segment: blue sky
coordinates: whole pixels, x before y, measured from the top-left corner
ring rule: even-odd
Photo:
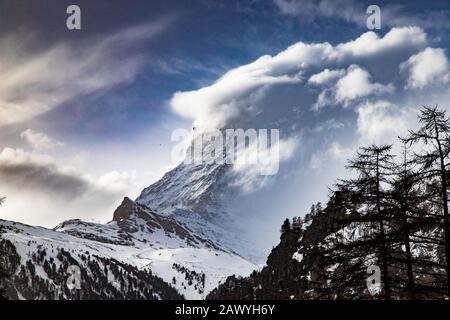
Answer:
[[[276,123],[286,134],[282,138],[295,140],[297,145],[290,162],[286,162],[278,177],[257,192],[245,195],[250,201],[242,206],[249,211],[258,212],[254,199],[269,211],[278,211],[269,220],[277,225],[282,216],[301,215],[314,201],[326,199],[327,189],[344,171],[345,158],[361,143],[395,137],[399,132],[391,130],[396,124],[400,129],[412,123],[415,103],[438,103],[448,98],[448,57],[450,20],[450,4],[443,1],[378,1],[382,14],[382,29],[374,32],[382,41],[370,38],[367,46],[361,41],[351,49],[349,43],[367,33],[365,8],[373,2],[348,0],[328,1],[293,0],[187,1],[44,1],[0,0],[0,71],[6,79],[0,87],[0,191],[9,200],[2,210],[2,218],[51,226],[65,219],[77,217],[107,221],[124,195],[136,197],[141,189],[157,179],[170,168],[171,132],[176,128],[190,128],[193,122],[208,116],[211,121],[224,121],[228,124],[272,126]],[[276,56],[298,42],[308,45],[312,43],[322,44],[317,50],[318,57],[303,57],[300,49],[294,52],[297,62],[285,57],[278,59],[300,79],[275,85],[271,80],[264,86],[263,97],[255,101],[246,99],[261,88],[253,84],[246,92],[234,91],[244,103],[255,103],[262,111],[261,116],[250,117],[243,112],[240,121],[220,118],[220,105],[216,110],[208,88],[226,73],[249,64],[265,55]],[[65,25],[67,5],[77,3],[82,11],[82,31],[68,31]],[[187,108],[184,98],[203,106],[190,117],[176,110],[173,98],[176,92],[195,92],[190,96],[182,95],[179,108]],[[324,81],[325,69],[334,72],[345,94],[326,82],[314,84],[310,77],[315,74]],[[284,72],[274,61],[255,65],[257,72],[269,67],[271,76]],[[417,75],[421,68],[434,71],[424,78]],[[218,82],[217,91],[223,93],[229,84]],[[35,202],[32,214],[29,209],[30,200]],[[353,84],[360,90],[351,95]],[[347,44],[349,49],[342,49],[338,44]],[[328,55],[322,63],[319,54]],[[225,95],[223,101],[235,100]],[[198,93],[206,87],[206,95]],[[318,104],[320,94],[324,100]]]
[[[265,54],[275,54],[298,41],[339,43],[356,37],[367,29],[363,26],[341,18],[338,13],[333,17],[309,14],[283,14],[278,5],[271,1],[254,0],[240,1],[195,1],[132,1],[126,5],[121,1],[77,1],[82,10],[82,31],[70,31],[65,28],[65,9],[72,1],[2,1],[1,35],[15,35],[19,42],[29,37],[33,38],[29,50],[43,50],[60,42],[69,43],[76,47],[82,46],[87,39],[106,36],[136,25],[154,23],[164,20],[170,20],[161,32],[152,41],[143,41],[136,46],[136,51],[145,56],[145,63],[132,82],[119,86],[111,93],[90,99],[86,97],[65,103],[62,107],[44,116],[52,120],[46,123],[46,128],[61,132],[67,138],[91,143],[93,137],[97,142],[116,136],[120,139],[126,134],[136,135],[151,122],[160,122],[164,116],[171,116],[167,103],[174,92],[197,89],[212,82],[229,69],[248,63]],[[401,14],[414,17],[414,22],[422,21],[414,16],[449,10],[449,5],[441,1],[437,1],[425,4],[421,1],[397,1],[394,6],[391,0],[389,7],[401,6]],[[441,29],[427,28],[429,33],[441,39],[441,46],[448,47],[448,34]],[[390,27],[385,25],[379,33],[387,32]],[[368,7],[361,1],[357,1],[361,8]],[[335,10],[345,12],[344,6]],[[366,18],[365,12],[361,12],[361,17]],[[116,109],[113,117],[110,109]],[[383,8],[385,1],[378,4]],[[353,1],[341,1],[345,4]],[[121,130],[115,130],[121,124]],[[117,103],[116,98],[123,101]],[[55,128],[49,128],[52,123]],[[65,119],[70,118],[69,124]]]

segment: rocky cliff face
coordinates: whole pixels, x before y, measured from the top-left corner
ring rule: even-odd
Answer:
[[[122,204],[115,210],[112,221],[106,224],[100,224],[85,222],[77,219],[66,221],[58,225],[53,230],[81,238],[107,243],[139,247],[145,247],[154,243],[169,246],[173,243],[177,242],[180,247],[186,246],[196,248],[211,248],[217,250],[221,250],[219,246],[211,242],[196,235],[184,225],[169,217],[157,214],[144,205],[135,202],[128,198],[124,198]]]
[[[293,225],[283,230],[280,238],[280,242],[270,253],[265,267],[259,271],[255,271],[248,277],[232,276],[210,293],[207,298],[215,300],[244,299],[249,300],[280,299],[284,300],[295,299],[383,299],[382,290],[370,291],[368,285],[368,279],[370,275],[367,271],[367,267],[380,264],[379,259],[378,242],[363,238],[370,228],[366,228],[364,219],[356,223],[347,217],[356,217],[362,210],[346,201],[338,192],[330,200],[325,209],[306,215],[305,219],[295,219]],[[430,227],[425,224],[415,229],[412,233],[421,239],[412,246],[415,287],[413,297],[417,299],[444,299],[447,293],[442,286],[446,277],[442,267],[443,255],[443,247],[422,240],[442,237],[435,227]],[[391,299],[412,299],[411,291],[404,282],[407,277],[404,257],[404,248],[391,239],[389,257],[389,267]]]
[[[254,271],[250,276],[246,278],[231,276],[208,296],[208,299],[218,300],[241,299],[250,300],[279,299],[283,300],[292,299],[305,299],[307,296],[306,292],[310,289],[309,282],[311,278],[311,272],[318,264],[319,257],[312,253],[307,254],[303,248],[312,248],[317,245],[319,241],[325,237],[325,233],[320,232],[322,228],[321,224],[327,222],[316,220],[306,220],[299,229],[293,230],[289,230],[281,235],[279,244],[272,250],[267,259],[266,266],[260,271]]]

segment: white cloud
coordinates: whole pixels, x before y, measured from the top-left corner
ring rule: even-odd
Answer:
[[[426,35],[421,28],[414,27],[394,28],[381,38],[373,32],[365,33],[355,40],[340,44],[334,47],[328,43],[310,44],[299,42],[289,47],[275,56],[265,55],[251,63],[230,70],[211,85],[192,91],[175,93],[170,103],[174,111],[182,116],[194,120],[195,126],[223,127],[241,117],[247,118],[262,111],[259,102],[269,88],[285,85],[302,85],[304,76],[313,68],[320,68],[325,73],[314,77],[312,81],[327,77],[325,70],[331,66],[348,62],[350,66],[355,59],[365,59],[369,61],[375,57],[393,52],[400,53],[423,48],[426,43]],[[338,96],[343,100],[362,96],[372,93],[392,91],[391,85],[383,85],[369,82],[370,78],[366,71],[349,69],[347,74],[349,78],[340,85],[344,88],[352,79],[365,81],[356,89],[351,89],[351,93],[347,94],[341,91]],[[333,76],[337,75],[332,71]]]
[[[335,91],[334,87],[330,88],[327,88],[321,91],[318,95],[316,101],[312,106],[312,110],[318,111],[327,106],[328,105],[334,105],[335,101]]]
[[[356,65],[352,65],[346,70],[341,70],[334,72],[330,72],[327,68],[322,72],[313,75],[308,82],[312,82],[324,84],[327,84],[326,88],[321,91],[318,96],[316,102],[313,106],[313,110],[319,110],[328,105],[332,105],[341,104],[347,107],[351,101],[371,96],[393,93],[395,89],[392,83],[386,85],[372,82],[372,78],[368,71]]]
[[[308,83],[315,85],[327,85],[345,75],[345,70],[341,69],[333,70],[327,68],[322,71],[318,73],[314,74],[309,78]]]
[[[412,56],[405,62],[400,65],[400,70],[408,72],[409,76],[407,83],[407,88],[422,88],[430,84],[437,83],[446,83],[450,80],[449,63],[444,50],[439,48],[431,48],[429,47],[419,53]]]
[[[300,1],[296,0],[274,0],[274,2],[277,6],[282,14],[305,17],[305,18],[313,20],[317,17],[336,18],[344,19],[345,21],[354,22],[361,24],[365,21],[364,14],[365,12],[360,5],[351,0],[321,0],[317,1],[311,0],[304,0]]]
[[[334,141],[328,145],[326,149],[321,151],[317,151],[313,153],[310,159],[309,167],[313,170],[320,172],[327,166],[329,165],[330,161],[344,163],[354,155],[355,149],[348,147],[343,147],[338,141]]]
[[[4,148],[0,154],[0,176],[3,184],[19,190],[24,189],[53,193],[63,196],[67,199],[76,198],[87,189],[89,184],[87,180],[83,178],[81,174],[76,173],[72,167],[58,166],[53,157],[47,155],[27,152],[21,149]]]
[[[338,60],[362,58],[363,57],[373,57],[377,55],[382,55],[389,52],[402,50],[423,48],[427,42],[427,37],[425,32],[421,28],[415,27],[403,27],[392,29],[382,37],[371,31],[363,34],[355,40],[340,44],[336,48],[333,57]]]
[[[357,123],[358,132],[360,136],[359,144],[382,143],[395,143],[399,135],[405,135],[409,126],[413,121],[415,114],[408,109],[401,108],[387,101],[376,101],[378,102],[371,103],[367,102],[359,106],[357,109],[358,116]]]
[[[136,169],[130,173],[128,172],[120,172],[114,170],[99,177],[95,183],[98,189],[103,190],[109,190],[112,192],[119,194],[125,194],[129,189],[137,175]]]
[[[339,103],[347,103],[348,101],[367,96],[372,94],[389,93],[393,92],[394,88],[392,84],[384,85],[377,83],[372,83],[370,74],[365,70],[355,65],[353,65],[348,68],[346,75],[339,80],[336,84],[336,101]]]
[[[298,145],[298,138],[291,137],[291,138],[279,141],[277,148],[273,147],[273,146],[264,150],[258,150],[257,143],[249,146],[239,152],[237,158],[238,160],[232,169],[232,176],[233,174],[231,185],[240,187],[245,193],[253,192],[266,186],[274,176],[268,175],[261,175],[261,167],[273,165],[273,161],[277,160],[280,162],[290,158],[294,153]],[[274,152],[278,152],[278,156],[274,156]]]
[[[270,57],[264,56],[251,64],[231,70],[210,86],[202,88],[198,90],[187,92],[179,92],[174,95],[171,101],[172,108],[179,114],[185,117],[195,120],[195,125],[200,128],[204,127],[219,128],[225,126],[228,121],[239,116],[240,112],[245,110],[252,111],[251,107],[264,92],[264,87],[278,84],[297,83],[301,81],[298,75],[288,75],[286,74],[278,75],[275,66],[278,63]]]
[[[345,127],[345,124],[335,119],[330,119],[326,121],[318,124],[313,130],[313,131],[318,133],[330,130],[340,129]]]
[[[367,18],[366,10],[369,4],[363,1],[351,0],[272,0],[280,11],[281,14],[298,17],[303,21],[313,21],[319,18],[336,19],[340,19],[350,23],[353,23],[361,27],[365,27]],[[406,10],[406,5],[394,4],[384,4],[381,8],[383,25],[391,27],[415,25],[425,28],[432,28],[441,29],[450,27],[449,12],[446,10],[427,10],[423,12],[415,13],[411,13],[411,10]]]
[[[2,80],[0,84],[0,126],[27,121],[78,97],[104,91],[120,84],[129,82],[133,80],[144,62],[143,57],[136,53],[130,53],[132,48],[141,41],[151,38],[161,31],[168,22],[164,20],[151,24],[130,28],[113,35],[102,38],[91,39],[79,47],[62,43],[55,45],[46,51],[40,52],[23,52],[19,55],[9,51],[18,45],[12,42],[16,40],[8,40],[9,45],[0,47],[0,65],[2,72]],[[21,48],[26,48],[26,44],[21,44]],[[7,40],[0,39],[0,44]]]
[[[342,161],[346,161],[347,159],[351,158],[354,153],[354,149],[353,148],[349,148],[343,147],[338,143],[340,142],[333,142],[330,147],[329,150],[329,154],[331,154],[332,158],[336,160]]]
[[[41,150],[43,151],[52,149],[63,146],[65,145],[62,142],[56,141],[47,136],[46,134],[34,131],[31,129],[27,129],[21,133],[21,137],[28,143],[36,150]]]

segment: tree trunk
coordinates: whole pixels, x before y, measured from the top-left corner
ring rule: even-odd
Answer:
[[[404,241],[406,257],[407,270],[408,282],[408,288],[409,294],[411,299],[415,299],[414,282],[413,272],[412,265],[412,258],[410,242],[410,233],[407,216],[407,211],[404,204],[402,204],[402,211],[404,227],[405,228],[404,235]]]
[[[436,139],[439,150],[440,162],[441,187],[443,206],[444,234],[445,240],[445,248],[446,264],[447,286],[447,294],[450,299],[450,230],[449,217],[448,204],[447,181],[445,165],[445,161],[439,136],[439,132],[437,124],[435,117],[434,118],[434,122],[436,134]]]
[[[390,289],[388,273],[386,246],[384,228],[383,217],[381,212],[380,195],[380,184],[379,161],[379,155],[377,152],[376,173],[376,192],[377,208],[377,212],[379,219],[380,232],[381,240],[381,248],[382,266],[384,279],[384,284],[385,298],[386,300],[390,299]]]
[[[401,195],[403,198],[401,201],[401,211],[404,227],[404,240],[406,259],[407,268],[408,284],[408,288],[410,299],[415,299],[415,289],[413,273],[412,262],[412,258],[410,236],[410,232],[408,220],[408,196],[409,186],[408,181],[407,158],[407,152],[405,144],[404,159],[403,185],[402,188],[403,194]]]

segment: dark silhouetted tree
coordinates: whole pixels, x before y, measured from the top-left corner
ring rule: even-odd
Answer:
[[[413,162],[419,167],[419,171],[422,179],[433,180],[437,181],[440,194],[438,204],[442,209],[442,226],[444,235],[446,267],[445,265],[447,280],[447,294],[450,298],[450,227],[448,203],[448,174],[450,163],[449,159],[450,151],[450,121],[445,112],[440,110],[436,107],[432,108],[427,107],[423,107],[418,117],[421,127],[417,131],[410,130],[409,134],[406,138],[402,138],[402,141],[410,146],[418,144],[423,144],[420,151],[414,153]]]
[[[363,201],[369,207],[373,206],[375,210],[375,219],[378,223],[379,227],[379,242],[384,288],[385,299],[390,299],[390,287],[388,265],[388,257],[387,240],[384,226],[386,217],[385,213],[386,193],[382,188],[382,184],[389,184],[393,165],[392,162],[392,156],[390,153],[392,147],[389,145],[381,145],[383,146],[371,145],[373,146],[361,148],[356,158],[350,161],[348,168],[355,170],[359,173],[359,177],[351,182],[355,186],[359,193],[363,197]]]
[[[281,233],[283,234],[289,231],[290,229],[291,231],[291,227],[290,220],[288,219],[286,219],[283,223],[281,227]]]
[[[386,225],[390,218],[388,210],[390,197],[389,188],[391,180],[393,164],[393,157],[390,153],[391,145],[372,146],[360,148],[354,158],[349,161],[347,168],[356,173],[352,179],[342,180],[335,187],[343,199],[350,211],[339,219],[338,223],[342,226],[340,230],[329,237],[322,243],[324,257],[327,257],[324,265],[332,265],[341,266],[337,269],[333,268],[331,272],[326,272],[326,289],[324,295],[330,296],[329,291],[338,298],[349,298],[364,295],[367,290],[365,283],[367,276],[367,266],[374,264],[380,264],[382,275],[381,279],[383,286],[385,299],[389,299],[391,295],[389,271],[389,242]]]

